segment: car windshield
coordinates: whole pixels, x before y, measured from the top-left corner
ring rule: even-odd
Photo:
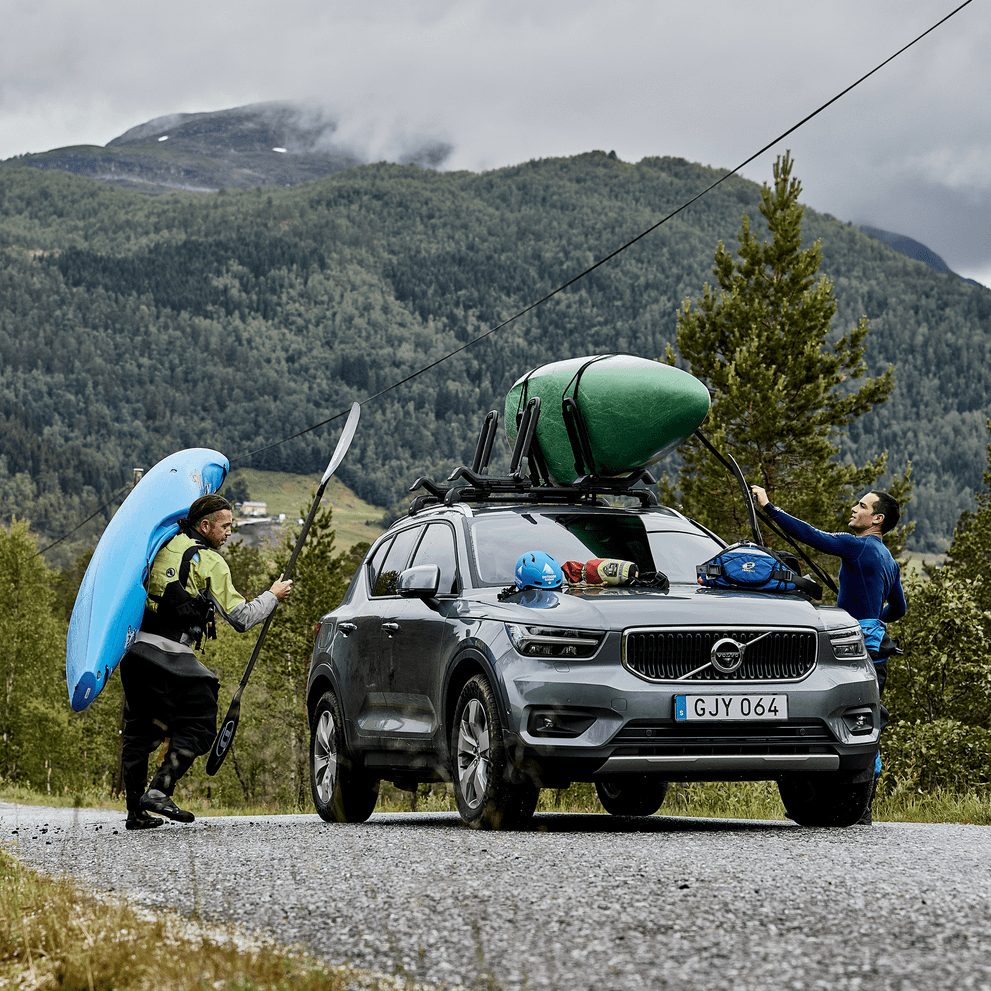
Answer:
[[[476,568],[482,584],[507,586],[513,583],[515,566],[520,555],[528,551],[545,551],[562,564],[566,561],[587,561],[593,558],[614,558],[633,561],[641,573],[661,571],[673,582],[697,582],[695,566],[717,553],[720,548],[717,542],[703,533],[648,529],[651,523],[663,526],[663,520],[646,520],[640,516],[617,513],[567,513],[553,514],[541,513],[508,513],[477,518],[472,526]]]

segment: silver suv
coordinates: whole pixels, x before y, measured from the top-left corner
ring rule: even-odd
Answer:
[[[419,782],[451,781],[461,817],[473,828],[523,828],[533,814],[540,788],[563,788],[575,781],[594,782],[603,807],[613,815],[644,816],[658,811],[670,781],[776,780],[788,815],[803,826],[847,826],[859,820],[869,804],[881,723],[877,681],[857,622],[841,609],[817,605],[805,595],[700,588],[695,569],[726,544],[676,511],[657,505],[647,472],[623,481],[584,479],[570,487],[533,483],[517,453],[509,476],[494,479],[479,472],[476,464],[459,469],[443,486],[422,478],[410,512],[372,546],[339,607],[321,618],[312,656],[307,699],[311,730],[311,785],[316,810],[326,821],[363,822],[374,808],[382,778],[410,790]],[[521,553],[540,550],[562,562],[609,558],[633,561],[642,577],[633,585],[514,590],[514,568]]]

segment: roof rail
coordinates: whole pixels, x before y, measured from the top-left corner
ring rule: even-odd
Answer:
[[[539,397],[533,397],[517,419],[518,433],[511,458],[509,475],[491,477],[487,472],[498,424],[498,411],[492,410],[484,418],[471,466],[463,465],[455,469],[444,484],[421,475],[409,491],[426,490],[413,498],[408,515],[413,515],[429,505],[463,502],[556,502],[565,503],[594,502],[598,495],[632,496],[639,499],[642,506],[657,505],[656,481],[647,469],[638,469],[624,476],[601,478],[591,473],[592,460],[587,431],[579,408],[572,400],[564,400],[565,421],[575,458],[577,477],[571,485],[560,485],[551,481],[536,433],[541,404]]]

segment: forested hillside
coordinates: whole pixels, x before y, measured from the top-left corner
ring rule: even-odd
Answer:
[[[0,490],[4,515],[26,516],[47,536],[68,530],[125,484],[131,472],[185,446],[214,446],[239,464],[264,469],[322,471],[341,422],[277,443],[420,370],[530,304],[684,203],[720,174],[675,158],[652,158],[633,165],[595,152],[482,173],[443,173],[395,165],[362,166],[289,189],[267,188],[149,198],[77,177],[11,165],[0,167]],[[588,277],[521,319],[365,406],[358,436],[338,475],[362,497],[380,505],[393,504],[418,474],[443,475],[471,454],[482,413],[501,405],[513,380],[537,363],[588,353],[622,350],[659,358],[675,335],[677,309],[709,280],[717,241],[733,244],[743,211],[759,222],[757,185],[734,177]],[[842,446],[860,464],[887,448],[893,471],[913,460],[915,549],[938,551],[981,483],[989,408],[991,292],[929,269],[833,218],[806,211],[806,240],[823,239],[823,273],[836,282],[838,334],[866,314],[872,325],[867,356],[872,375],[893,363],[897,382],[891,401],[860,421]]]

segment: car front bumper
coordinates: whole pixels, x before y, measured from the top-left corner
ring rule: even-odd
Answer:
[[[653,683],[634,675],[618,662],[539,660],[507,652],[496,663],[508,701],[505,741],[516,771],[549,787],[561,782],[627,775],[654,775],[670,781],[774,779],[793,774],[842,772],[854,774],[872,769],[880,738],[881,710],[874,671],[863,661],[819,661],[811,673],[800,680],[788,682],[744,681]],[[788,719],[709,722],[689,722],[675,720],[676,695],[787,695]]]

